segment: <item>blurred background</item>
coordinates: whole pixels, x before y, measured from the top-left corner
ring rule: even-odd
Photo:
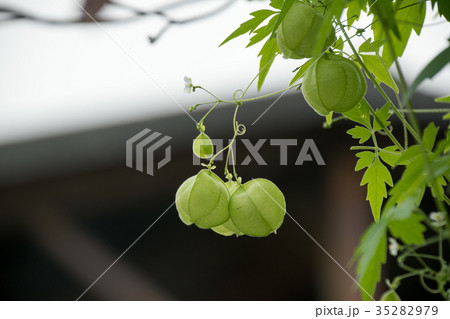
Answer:
[[[4,48],[0,53],[0,245],[0,299],[5,300],[76,300],[103,273],[102,277],[82,296],[81,300],[358,300],[358,290],[351,278],[311,240],[305,230],[340,264],[353,276],[352,254],[365,227],[371,222],[370,208],[365,199],[366,187],[360,187],[361,172],[353,172],[357,160],[349,149],[355,142],[344,132],[352,126],[340,121],[331,130],[322,128],[323,119],[310,109],[299,92],[285,94],[273,104],[278,96],[247,103],[239,110],[238,121],[247,127],[246,137],[253,145],[260,139],[267,139],[259,151],[267,165],[257,165],[253,158],[248,166],[240,165],[249,153],[241,142],[237,144],[237,172],[245,180],[258,177],[271,179],[285,194],[288,212],[301,227],[288,217],[277,234],[265,238],[225,237],[181,223],[173,205],[176,189],[202,167],[193,164],[192,140],[198,134],[195,125],[208,108],[200,107],[190,116],[185,113],[191,105],[211,99],[203,92],[183,94],[183,76],[190,76],[195,85],[201,85],[224,99],[230,99],[235,90],[245,88],[258,71],[258,47],[245,48],[247,39],[238,39],[218,49],[219,44],[253,11],[267,7],[268,1],[186,0],[181,1],[105,0],[0,0],[0,38]],[[125,166],[125,141],[146,128],[170,137],[171,161],[152,176]],[[441,50],[446,47],[450,29],[431,13],[421,39],[415,37],[401,62],[409,81]],[[274,64],[260,95],[286,88],[299,62],[279,58]],[[415,106],[434,107],[434,98],[448,93],[449,67],[432,80],[423,84],[414,99]],[[205,122],[209,137],[228,140],[232,135],[232,108],[222,105]],[[310,161],[294,165],[305,139],[313,139],[326,165]],[[280,148],[269,144],[269,139],[296,139],[298,145],[288,147],[287,165],[280,164]],[[411,283],[398,292],[405,299],[430,299]],[[368,98],[377,107],[384,105],[380,96],[369,87]],[[383,271],[390,278],[399,270],[391,267]],[[155,152],[155,157],[164,158],[163,148]],[[256,89],[252,86],[248,96],[257,96]],[[112,267],[108,268],[125,250],[126,252]],[[224,162],[217,162],[220,174]]]

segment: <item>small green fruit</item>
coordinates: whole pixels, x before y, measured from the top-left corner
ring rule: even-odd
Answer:
[[[243,235],[243,234],[233,223],[233,222],[230,217],[230,219],[223,224],[212,228],[212,230],[221,235],[226,236],[236,235],[237,236]],[[229,195],[232,196],[235,191],[239,188],[239,184],[235,182],[231,181],[225,183],[229,192]]]
[[[348,111],[357,105],[364,97],[367,88],[365,79],[359,67],[353,62],[341,56],[326,53],[309,67],[305,74],[303,81],[302,88],[303,95],[310,106],[319,114],[325,116],[331,112],[331,111],[341,113]]]
[[[276,37],[278,46],[285,58],[301,59],[302,58],[312,57],[318,41],[318,34],[324,22],[324,19],[323,15],[308,5],[298,1],[295,1],[287,13],[277,30],[277,37]],[[334,42],[335,36],[335,31],[332,29],[320,52],[324,51]]]
[[[203,132],[201,132],[198,137],[194,140],[193,147],[193,151],[196,156],[203,159],[207,159],[211,157],[212,156],[214,152],[214,148],[212,143],[209,137]]]
[[[401,301],[401,299],[397,293],[393,290],[388,290],[381,296],[380,301]]]
[[[275,184],[268,180],[264,179],[255,179],[246,183],[238,188],[231,197],[229,203],[229,212],[234,225],[243,233],[250,236],[259,237],[264,237],[277,230],[281,225],[283,221],[285,213],[285,200],[282,193]]]
[[[193,223],[200,228],[206,229],[220,225],[226,222],[229,218],[228,206],[229,194],[224,182],[215,174],[209,170],[206,169],[201,171],[195,176],[188,179],[181,185],[176,194],[176,205],[180,218],[185,224],[189,225]]]

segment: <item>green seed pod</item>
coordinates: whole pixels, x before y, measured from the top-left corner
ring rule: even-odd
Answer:
[[[357,105],[364,97],[367,88],[365,79],[359,67],[353,62],[343,57],[326,53],[308,68],[303,79],[302,92],[309,105],[319,114],[325,116],[331,112],[331,111],[341,113],[348,111]]]
[[[209,137],[203,132],[201,132],[198,137],[194,140],[193,147],[193,151],[196,156],[203,159],[207,159],[211,157],[213,155],[214,151],[213,145]]]
[[[287,13],[277,30],[277,35],[276,37],[278,46],[285,58],[299,59],[312,57],[318,41],[318,34],[324,22],[324,18],[322,14],[309,6],[299,1],[295,1]],[[320,52],[324,51],[334,42],[335,36],[335,31],[332,29]]]
[[[229,212],[234,225],[242,232],[247,235],[257,237],[264,237],[277,230],[281,225],[283,221],[285,213],[285,200],[282,193],[275,184],[268,180],[264,179],[255,179],[246,183],[238,188],[231,197],[229,203]]]
[[[237,236],[243,235],[243,233],[235,226],[230,217],[230,219],[223,224],[212,228],[212,230],[221,235],[226,236],[236,235]],[[232,196],[235,191],[239,188],[239,185],[235,182],[231,181],[226,183],[225,184],[229,192],[229,195]]]
[[[176,193],[176,199],[175,203],[179,216],[182,222],[189,226],[192,224],[190,217],[188,205],[190,192],[195,181],[196,175],[187,179],[178,189]]]
[[[228,206],[229,194],[224,182],[215,174],[206,169],[199,172],[197,175],[190,178],[183,183],[178,190],[176,196],[176,205],[180,218],[185,224],[189,225],[193,223],[200,228],[206,229],[220,225],[226,222],[229,218]]]
[[[381,296],[380,301],[401,301],[401,299],[397,293],[393,290],[388,290]]]

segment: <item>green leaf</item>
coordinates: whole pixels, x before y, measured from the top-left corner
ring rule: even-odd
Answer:
[[[433,187],[432,188],[432,184],[428,183],[428,187],[430,187],[432,192],[432,196],[436,198],[438,198],[438,200],[443,201],[443,195],[445,194],[445,190],[444,188],[447,184],[446,180],[441,176],[436,179],[437,193],[435,191]]]
[[[344,42],[342,38],[343,37],[339,37],[338,40],[336,40],[332,46],[337,50],[342,51],[344,47]]]
[[[371,208],[375,221],[378,221],[380,216],[383,199],[387,197],[386,184],[393,187],[393,183],[391,175],[389,171],[381,162],[377,156],[371,166],[369,166],[364,175],[361,182],[361,186],[367,184],[367,195],[366,199],[369,200]]]
[[[380,151],[379,154],[382,160],[392,167],[394,167],[400,157],[401,153],[397,151],[397,146],[392,145],[392,146],[385,147],[384,150],[387,152]]]
[[[362,58],[364,63],[368,69],[375,77],[378,83],[384,83],[390,87],[397,93],[399,92],[398,88],[390,73],[388,69],[389,66],[385,59],[375,55],[366,55],[360,54],[361,58]]]
[[[390,207],[397,203],[400,204],[407,199],[415,196],[416,204],[420,204],[423,194],[423,190],[425,186],[427,178],[423,173],[424,164],[422,156],[416,156],[407,166],[400,180],[396,182],[395,186],[390,190],[389,194],[391,195],[385,207]],[[419,145],[415,145],[419,147]]]
[[[394,7],[392,0],[369,0],[369,6],[370,10],[369,13],[373,13],[374,17],[372,26],[371,27],[374,33],[374,38],[377,39],[384,40],[384,29],[388,30],[388,31],[393,33],[396,37],[400,39],[401,37],[400,33],[395,16],[395,12]]]
[[[387,230],[387,222],[384,218],[377,222],[371,224],[362,237],[359,245],[355,252],[355,257],[358,258],[358,262],[356,270],[361,288],[362,299],[366,301],[373,299],[372,295],[374,294],[376,285],[381,277],[381,265],[386,262],[387,244],[387,238],[386,234]]]
[[[261,57],[259,71],[258,81],[257,88],[259,92],[270,68],[276,56],[279,52],[278,46],[275,38],[269,38],[265,43],[262,48],[258,55]]]
[[[424,131],[423,136],[423,144],[424,146],[427,150],[432,151],[433,148],[435,143],[437,132],[438,134],[439,127],[436,127],[433,122],[431,122]]]
[[[435,102],[444,103],[450,103],[450,95],[448,96],[437,98],[434,100]]]
[[[370,300],[375,291],[375,288],[381,277],[381,265],[386,262],[387,242],[387,237],[386,235],[388,226],[395,237],[400,237],[406,243],[415,243],[419,244],[423,242],[423,233],[426,229],[421,223],[421,217],[417,215],[413,215],[414,209],[416,208],[414,198],[410,198],[400,205],[397,205],[385,210],[380,220],[369,227],[362,237],[359,245],[355,252],[355,257],[359,259],[357,266],[357,273],[361,289],[363,300]]]
[[[369,110],[371,106],[370,106],[365,98],[362,99],[362,100],[357,106],[346,112],[342,113],[345,117],[351,120],[361,124],[370,129],[371,129],[370,118],[370,112]]]
[[[401,178],[390,191],[390,197],[385,207],[390,207],[397,203],[399,204],[411,197],[415,197],[416,201],[416,204],[420,204],[423,196],[423,191],[427,185],[428,185],[432,178],[436,179],[439,183],[439,177],[450,174],[450,156],[444,156],[436,158],[436,154],[428,154],[429,167],[425,164],[423,156],[417,156],[408,164]],[[433,174],[429,174],[430,170]]]
[[[414,213],[416,207],[415,200],[415,196],[410,197],[401,204],[390,208],[384,211],[382,218],[388,220],[389,230],[394,237],[399,238],[407,245],[418,244],[422,244],[425,240],[423,234],[427,228],[420,222],[425,218],[420,215]]]
[[[358,20],[361,13],[362,7],[361,9],[361,4],[359,0],[353,0],[348,3],[347,12],[347,19],[346,24],[348,25],[348,29],[350,29],[350,26],[353,25],[354,22]]]
[[[389,111],[390,109],[390,103],[386,103],[382,108],[376,110],[375,115],[375,117],[373,121],[373,130],[376,131],[383,129],[383,124],[385,128],[389,126],[391,122],[389,121],[388,120],[391,115]]]
[[[407,93],[403,98],[403,101],[407,101],[412,95],[420,84],[426,79],[431,79],[448,64],[450,63],[450,46],[449,46],[435,57],[432,61],[428,63],[426,67],[423,69],[410,86]]]
[[[300,67],[295,75],[291,81],[289,85],[291,86],[292,85],[297,81],[303,77],[307,70],[313,63],[315,60],[316,59],[311,59],[307,61]]]
[[[422,153],[422,149],[420,145],[414,145],[405,150],[405,151],[399,158],[397,161],[396,165],[406,165],[411,161]]]
[[[276,23],[275,23],[273,31],[271,35],[271,39],[275,37],[275,33],[277,29],[280,25],[287,13],[293,4],[296,0],[285,0],[282,5],[280,13],[278,16]]]
[[[438,11],[440,15],[445,17],[446,19],[446,20],[450,22],[450,1],[446,0],[437,0],[438,6]]]
[[[425,240],[423,233],[425,232],[426,228],[421,222],[424,218],[421,216],[416,214],[412,214],[409,218],[402,220],[395,220],[389,223],[390,232],[394,237],[399,238],[407,245],[417,245],[422,244]]]
[[[253,18],[241,24],[239,28],[238,28],[219,45],[219,47],[223,45],[231,40],[244,34],[253,32],[262,22],[272,15],[277,13],[271,10],[260,10],[252,13],[250,14],[254,17]]]
[[[424,22],[426,11],[426,6],[424,2],[421,3],[416,0],[398,0],[395,5],[396,6],[395,19],[397,22],[400,37],[391,36],[392,43],[394,50],[396,56],[392,57],[391,50],[387,45],[384,47],[382,57],[389,63],[397,58],[402,56],[406,47],[412,31],[413,29],[419,36]]]
[[[360,139],[359,142],[359,144],[363,144],[365,142],[371,137],[371,133],[367,128],[360,126],[355,126],[355,127],[347,131],[346,133],[352,136],[352,138],[356,139]]]
[[[364,168],[371,166],[374,160],[375,156],[376,155],[372,152],[368,151],[364,151],[356,154],[356,155],[359,159],[356,165],[355,170],[356,171],[358,171]]]
[[[369,37],[366,41],[361,44],[358,50],[358,53],[367,52],[374,52],[378,53],[379,50],[382,45],[383,47],[384,42],[379,40],[377,41],[372,42],[372,39],[370,38]]]
[[[269,21],[267,25],[259,28],[254,31],[254,36],[250,38],[250,40],[247,46],[246,45],[247,48],[261,41],[268,36],[269,36],[273,29],[273,27],[277,18],[277,16],[273,16]]]
[[[281,9],[283,4],[283,1],[285,0],[271,0],[269,5],[275,9]]]

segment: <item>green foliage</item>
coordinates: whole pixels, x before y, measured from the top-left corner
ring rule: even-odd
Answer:
[[[444,103],[450,103],[450,95],[448,96],[437,98],[436,97],[435,102]]]
[[[291,86],[292,85],[299,80],[304,76],[308,68],[314,63],[315,59],[309,59],[309,60],[302,64],[302,66],[300,67],[295,75],[292,79],[289,85]]]
[[[260,90],[272,64],[276,56],[280,52],[277,45],[275,38],[269,38],[264,45],[258,55],[261,57],[259,71],[259,75],[257,87],[259,91]]]
[[[382,296],[382,300],[401,300],[395,291],[403,279],[416,276],[436,282],[436,289],[423,288],[450,300],[450,293],[445,289],[450,283],[450,278],[445,277],[446,269],[435,270],[427,265],[429,255],[422,258],[417,249],[438,242],[441,248],[444,237],[450,241],[450,221],[446,215],[450,202],[445,191],[450,178],[450,126],[443,132],[432,122],[428,122],[422,134],[411,97],[423,81],[432,78],[450,62],[450,46],[437,55],[419,74],[409,87],[401,76],[398,80],[401,93],[389,70],[394,62],[403,55],[413,31],[420,36],[426,13],[426,0],[334,0],[330,1],[306,0],[270,0],[271,9],[254,11],[250,19],[242,24],[223,41],[221,45],[237,37],[249,34],[248,47],[261,43],[259,71],[257,85],[260,89],[275,58],[283,51],[285,58],[313,57],[299,62],[288,89],[301,89],[304,97],[317,112],[326,117],[326,127],[343,118],[355,122],[355,126],[346,132],[359,142],[351,150],[358,150],[355,171],[365,170],[360,186],[367,185],[367,196],[375,222],[364,233],[354,255],[358,260],[357,273],[363,299],[370,300],[381,277],[381,265],[386,262],[388,234],[394,237],[389,238],[389,252],[398,257],[398,264],[407,272],[388,283],[388,291]],[[228,216],[221,216],[220,224],[211,228],[224,236],[236,235],[265,236],[277,229],[283,221],[285,205],[283,195],[273,183],[259,179],[242,184],[233,167],[233,175],[225,167],[225,176],[229,180],[226,184],[215,175],[200,173],[183,183],[176,195],[179,214],[184,223],[206,228],[200,217],[209,218],[209,224],[218,223],[216,214],[210,213],[216,206],[204,208],[199,202],[201,197],[196,189],[211,193],[216,188],[229,190]],[[312,55],[286,54],[283,40],[277,43],[284,22],[289,20],[288,11],[299,1],[314,8],[306,10],[320,15],[320,26],[305,35],[297,29],[284,31],[282,37],[292,37],[294,43],[307,39],[307,45],[315,47]],[[358,91],[359,81],[347,81],[342,68],[337,72],[329,64],[317,73],[317,63],[328,59],[353,65],[364,81],[360,67],[385,100],[381,108],[373,107],[365,98],[352,99],[354,92]],[[238,90],[240,96],[229,102],[215,97],[217,103],[232,103],[236,105],[233,122],[234,136],[231,143],[212,157],[207,167],[211,173],[215,156],[228,149],[229,154],[236,137],[245,133],[245,126],[236,122],[236,114],[240,105],[256,98],[244,99],[247,90]],[[430,194],[435,198],[436,213],[441,219],[439,226],[433,225],[432,215],[419,209],[424,194]],[[450,0],[431,0],[431,7],[450,22]],[[353,27],[363,11],[372,19],[372,23],[364,27]],[[410,258],[416,258],[422,268],[408,268],[405,263]],[[432,112],[444,113],[443,120],[450,120],[448,109],[436,109]],[[402,176],[394,183],[390,170],[398,170]],[[360,35],[365,41],[356,48],[352,39]],[[395,116],[402,126],[404,134],[397,134],[397,123],[391,116]],[[396,99],[391,99],[381,82],[391,88]],[[435,99],[440,103],[450,103],[450,95]],[[447,261],[440,255],[431,258],[440,260],[442,265],[448,265]],[[265,193],[255,186],[258,181],[265,185]],[[438,235],[429,238],[426,225]],[[203,158],[213,154],[208,149],[207,153],[196,152]],[[365,33],[371,27],[373,37],[366,37]],[[346,20],[341,20],[341,15],[346,9]],[[333,112],[344,115],[333,117]],[[213,193],[208,198],[217,199]],[[341,34],[332,33],[336,28]],[[402,135],[402,142],[396,139]],[[365,80],[362,88],[365,93]]]
[[[386,262],[387,242],[387,237],[386,233],[387,227],[387,220],[383,219],[378,222],[372,224],[367,230],[361,238],[360,243],[355,252],[355,257],[358,258],[358,262],[356,271],[361,289],[362,298],[366,301],[373,299],[373,294],[375,290],[376,284],[380,279],[381,275],[381,265]]]
[[[329,3],[325,12],[324,17],[324,22],[321,27],[317,35],[317,40],[316,45],[313,56],[316,57],[320,54],[322,49],[327,41],[329,37],[330,32],[333,28],[332,22],[334,18],[339,20],[346,5],[346,0],[334,0]]]
[[[348,111],[343,113],[344,116],[349,119],[356,122],[361,124],[370,129],[371,129],[370,118],[370,112],[369,110],[371,107],[368,103],[366,99],[363,98],[361,102],[355,107]]]
[[[360,139],[359,142],[359,144],[363,144],[365,142],[372,136],[372,132],[366,128],[361,126],[355,126],[355,127],[347,131],[347,133],[351,135],[354,139]]]
[[[375,40],[386,41],[388,37],[392,44],[392,48],[388,46],[384,46],[382,56],[388,69],[396,58],[402,56],[407,44],[413,29],[419,36],[424,21],[426,10],[425,2],[418,0],[399,0],[394,3],[389,0],[377,0],[372,7],[372,10],[375,15],[372,26]]]
[[[397,151],[397,147],[393,145],[385,147],[382,151],[378,152],[380,156],[383,161],[392,167],[395,167],[402,153]]]
[[[388,229],[407,243],[413,244],[422,244],[424,239],[423,234],[426,228],[421,223],[424,217],[414,214],[415,204],[412,198],[408,200],[396,206],[392,207],[384,213],[379,221],[372,224],[367,230],[362,237],[359,245],[355,252],[355,257],[358,258],[357,273],[361,287],[362,296],[364,300],[370,300],[375,290],[376,283],[380,280],[381,266],[386,260],[387,247],[386,238]]]
[[[281,15],[280,13],[272,10],[259,10],[252,13],[253,18],[241,24],[239,28],[237,29],[220,44],[221,46],[233,39],[248,33],[249,34],[254,34],[250,39],[247,47],[251,46],[262,41],[274,32]],[[260,63],[258,85],[258,90],[261,88],[265,78],[277,54],[280,52],[274,38],[270,37],[266,41],[263,46],[258,55],[260,58]],[[274,15],[265,26],[258,28],[266,19],[272,16]],[[274,1],[271,3],[275,9],[279,6],[280,1]]]
[[[402,219],[392,220],[389,225],[389,229],[392,235],[397,238],[400,238],[404,243],[409,245],[416,244],[416,245],[421,244],[425,241],[424,234],[426,227],[421,223],[425,217],[415,214],[411,214],[408,218]]]
[[[389,64],[385,59],[375,55],[370,55],[360,54],[361,58],[368,69],[375,77],[378,83],[382,82],[389,86],[398,94],[398,88],[396,84],[388,70]]]
[[[366,11],[367,5],[367,0],[350,0],[347,6],[347,19],[346,24],[350,27],[354,22],[358,20],[361,13],[361,11]]]
[[[278,28],[282,22],[284,18],[296,0],[285,0],[282,5],[281,8],[281,10],[279,14],[273,29],[271,36],[271,38],[274,38],[275,37],[275,33]]]
[[[433,9],[437,2],[438,7],[438,11],[440,15],[445,17],[448,20],[446,21],[450,21],[450,2],[447,0],[431,0],[431,2],[433,7]]]
[[[373,121],[373,130],[376,131],[383,129],[383,127],[386,127],[390,125],[390,121],[388,121],[391,115],[389,111],[390,109],[390,103],[386,103],[381,109],[377,109],[375,113],[375,117]]]
[[[361,182],[361,186],[368,184],[367,185],[367,195],[366,199],[369,200],[373,216],[375,221],[379,220],[383,199],[387,197],[386,184],[393,187],[393,183],[391,175],[388,169],[383,165],[379,159],[377,154],[372,164],[368,167],[363,177]]]
[[[271,10],[259,10],[252,13],[250,14],[254,17],[253,18],[241,24],[239,28],[237,29],[224,40],[219,46],[221,46],[233,39],[242,35],[249,33],[253,33],[257,27],[269,17],[274,14],[277,13]]]
[[[384,43],[385,42],[380,40],[376,41],[373,41],[373,43],[371,38],[368,38],[366,41],[361,44],[358,50],[358,53],[369,52],[374,52],[378,54],[380,47],[382,47]]]

